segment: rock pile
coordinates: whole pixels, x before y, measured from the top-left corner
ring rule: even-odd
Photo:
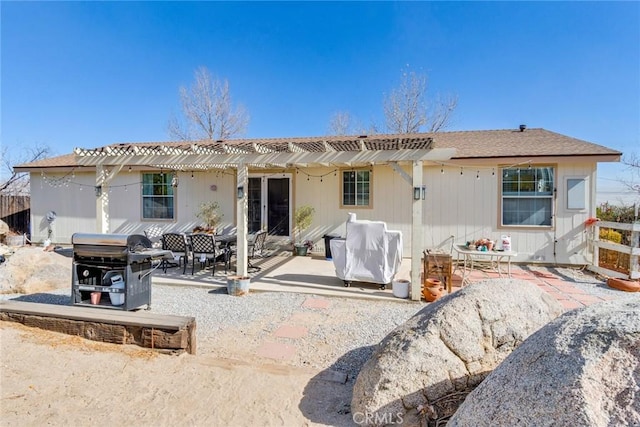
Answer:
[[[426,307],[386,337],[360,372],[355,384],[351,408],[352,414],[361,418],[365,424],[390,424],[402,420],[409,425],[419,424],[427,419],[444,419],[452,415],[468,393],[472,390],[503,360],[531,334],[561,314],[564,310],[556,300],[529,282],[516,279],[492,279],[473,284]]]

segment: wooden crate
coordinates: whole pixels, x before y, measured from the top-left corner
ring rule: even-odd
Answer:
[[[453,263],[451,254],[439,253],[430,253],[424,250],[423,257],[423,282],[426,282],[427,278],[436,277],[444,282],[447,288],[448,293],[452,293],[452,283]]]

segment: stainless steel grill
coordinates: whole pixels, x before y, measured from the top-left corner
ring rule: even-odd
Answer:
[[[93,234],[77,233],[72,236],[73,252],[72,303],[76,305],[86,305],[96,307],[126,310],[132,310],[145,306],[148,310],[151,305],[151,273],[157,266],[152,261],[158,259],[171,259],[171,252],[152,248],[150,240],[143,235],[107,234]]]

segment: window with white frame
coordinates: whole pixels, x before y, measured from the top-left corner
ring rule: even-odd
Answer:
[[[502,168],[502,187],[501,191],[502,207],[502,215],[501,222],[503,226],[549,227],[553,225],[553,204],[555,183],[553,167],[535,167],[531,166],[522,168],[515,167],[507,168]]]
[[[348,170],[342,171],[342,205],[344,206],[369,207],[371,200],[370,194],[371,188],[371,180],[372,174],[370,170],[358,169],[354,170]]]
[[[162,219],[174,219],[174,187],[171,185],[173,176],[171,174],[159,173],[142,173],[142,219],[151,219],[155,220]]]
[[[566,194],[567,202],[567,210],[586,210],[586,182],[585,178],[567,178],[566,182],[567,196]]]

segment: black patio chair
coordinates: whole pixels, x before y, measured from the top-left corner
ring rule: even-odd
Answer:
[[[216,243],[214,235],[201,233],[197,233],[189,236],[192,260],[192,275],[194,275],[196,259],[201,263],[201,268],[205,268],[207,263],[208,264],[212,265],[212,275],[215,275],[215,264],[218,262],[225,262],[225,272],[227,267],[225,253],[223,249],[220,249]]]
[[[162,239],[163,229],[161,226],[153,224],[147,227],[143,230],[144,234],[152,243],[152,247],[157,248],[162,248]]]
[[[267,231],[262,230],[257,232],[254,237],[253,241],[248,244],[248,267],[253,269],[260,270],[261,268],[252,264],[251,261],[255,259],[263,257],[263,252],[265,245],[267,235]]]
[[[163,271],[166,273],[167,268],[177,266],[183,265],[183,275],[186,271],[186,265],[189,259],[189,249],[185,234],[179,233],[166,233],[162,235],[162,249],[171,251],[174,255],[174,259],[177,259],[177,263],[168,261],[163,261]]]

